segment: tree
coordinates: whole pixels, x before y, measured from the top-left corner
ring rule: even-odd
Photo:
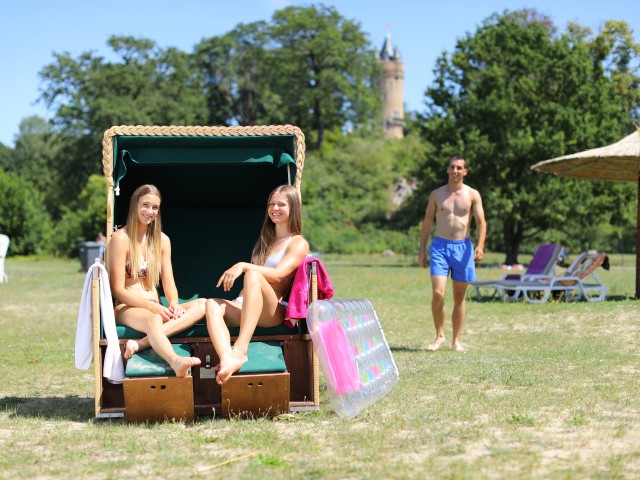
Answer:
[[[54,55],[55,61],[41,69],[40,76],[44,84],[41,99],[50,108],[55,110],[53,120],[62,133],[65,155],[57,160],[62,176],[60,188],[64,202],[69,203],[75,198],[91,173],[99,173],[101,166],[101,142],[104,131],[114,125],[126,124],[137,125],[189,125],[206,123],[207,109],[203,78],[189,55],[174,48],[159,49],[152,40],[112,36],[107,42],[118,58],[115,62],[109,62],[91,52],[82,53],[76,59],[67,53]]]
[[[13,150],[0,142],[0,169],[7,171],[10,171],[13,167]]]
[[[101,175],[91,175],[83,189],[71,205],[63,208],[62,220],[55,226],[53,246],[55,253],[70,256],[78,255],[78,243],[87,240],[93,240],[99,232],[104,232],[106,221],[105,178]]]
[[[376,137],[355,134],[347,136],[335,130],[328,133],[321,149],[310,152],[306,158],[302,186],[302,197],[304,201],[304,233],[324,252],[380,252],[389,248],[405,252],[411,249],[404,232],[387,229],[392,196],[392,184],[414,168],[414,162],[423,158],[425,145],[418,138],[411,137],[395,142],[386,141],[380,136]]]
[[[6,173],[0,169],[0,231],[11,238],[10,253],[20,255],[36,254],[50,252],[51,223],[49,215],[43,207],[43,200],[39,191],[29,182],[23,179],[14,173]]]
[[[272,88],[280,97],[283,110],[290,123],[298,125],[306,132],[315,132],[315,146],[319,149],[324,139],[325,132],[337,128],[341,129],[348,125],[358,126],[378,117],[381,96],[374,86],[380,70],[376,62],[374,52],[358,23],[342,17],[335,8],[322,5],[306,7],[288,7],[274,13],[271,34],[275,47],[267,52]]]
[[[58,207],[60,203],[58,186],[62,180],[56,163],[60,150],[60,138],[54,130],[53,126],[44,119],[37,116],[32,116],[21,120],[13,155],[14,160],[12,170],[24,179],[30,182],[42,195],[43,205],[49,213],[55,216],[58,212]]]
[[[268,64],[265,57],[269,41],[269,34],[266,22],[257,22],[249,24],[241,24],[225,35],[204,40],[196,46],[194,56],[199,69],[204,72],[209,111],[209,125],[249,125],[271,123],[282,123],[278,118],[283,112],[277,97],[272,94],[270,82],[267,76]]]
[[[308,7],[289,7],[274,13],[271,23],[261,22],[240,25],[225,35],[204,40],[196,47],[194,55],[197,64],[205,77],[211,124],[236,124],[241,125],[290,123],[299,126],[313,141],[308,144],[317,148],[321,147],[326,132],[338,128],[367,126],[379,117],[380,95],[374,86],[379,70],[373,49],[357,23],[343,18],[333,7],[312,6]]]
[[[506,250],[506,264],[516,264],[520,246],[525,240],[538,237],[546,230],[555,228],[569,236],[574,232],[563,231],[562,226],[606,222],[613,214],[621,218],[618,201],[627,195],[628,186],[610,189],[605,193],[594,183],[568,180],[532,172],[530,166],[541,160],[610,143],[627,134],[633,113],[638,107],[639,77],[633,72],[640,53],[625,22],[607,22],[605,29],[594,37],[588,29],[572,24],[563,35],[557,36],[550,20],[528,9],[489,17],[477,31],[459,40],[452,55],[445,53],[437,60],[434,85],[427,90],[428,109],[423,118],[423,136],[434,145],[434,153],[420,171],[443,171],[448,156],[461,152],[469,161],[469,183],[482,191],[490,232],[501,231],[498,245]],[[436,186],[431,178],[425,178],[419,197],[425,203],[429,191]]]

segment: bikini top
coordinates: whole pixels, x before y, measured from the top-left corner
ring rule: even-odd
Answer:
[[[284,246],[281,250],[265,260],[264,266],[267,267],[275,268],[280,262],[284,258],[286,249],[288,244],[291,239],[291,236],[286,242]]]
[[[138,278],[142,279],[147,278],[148,270],[148,265],[146,260],[142,260],[139,265],[140,270],[139,271],[137,277]],[[126,278],[133,278],[133,276],[131,272],[131,267],[129,261],[127,261],[125,265],[125,272]]]

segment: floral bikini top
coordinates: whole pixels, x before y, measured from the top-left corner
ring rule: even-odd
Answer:
[[[142,279],[147,278],[148,270],[147,271],[148,265],[146,260],[142,260],[139,265],[140,269],[138,273],[137,278],[138,278]],[[125,270],[126,278],[133,278],[133,276],[131,272],[131,267],[129,262],[127,261],[125,265]]]

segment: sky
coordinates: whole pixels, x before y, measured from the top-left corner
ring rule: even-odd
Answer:
[[[315,2],[288,0],[171,0],[112,0],[105,2],[90,0],[0,0],[0,143],[13,148],[21,120],[32,115],[50,118],[53,112],[47,110],[42,102],[37,102],[42,86],[39,74],[43,67],[55,61],[54,53],[67,53],[76,58],[82,53],[91,51],[109,58],[111,51],[105,42],[113,35],[152,39],[162,48],[174,47],[189,53],[200,40],[230,32],[239,24],[263,20],[268,22],[275,11],[291,5],[304,6],[321,3],[335,7],[344,18],[358,22],[374,46],[380,49],[387,34],[391,35],[392,44],[399,46],[405,69],[404,95],[406,111],[424,111],[424,93],[433,80],[433,68],[438,57],[445,51],[452,52],[458,39],[474,32],[491,14],[528,8],[549,16],[560,31],[564,31],[569,22],[574,22],[598,32],[607,20],[625,20],[633,30],[636,42],[640,43],[640,14],[635,0],[343,0]]]

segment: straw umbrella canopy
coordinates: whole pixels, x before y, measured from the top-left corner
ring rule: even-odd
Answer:
[[[640,201],[640,127],[635,132],[615,143],[606,146],[542,161],[530,167],[534,170],[571,178],[610,181],[626,181],[638,183],[638,196]],[[639,200],[637,218],[636,251],[636,298],[640,300],[640,202]]]

